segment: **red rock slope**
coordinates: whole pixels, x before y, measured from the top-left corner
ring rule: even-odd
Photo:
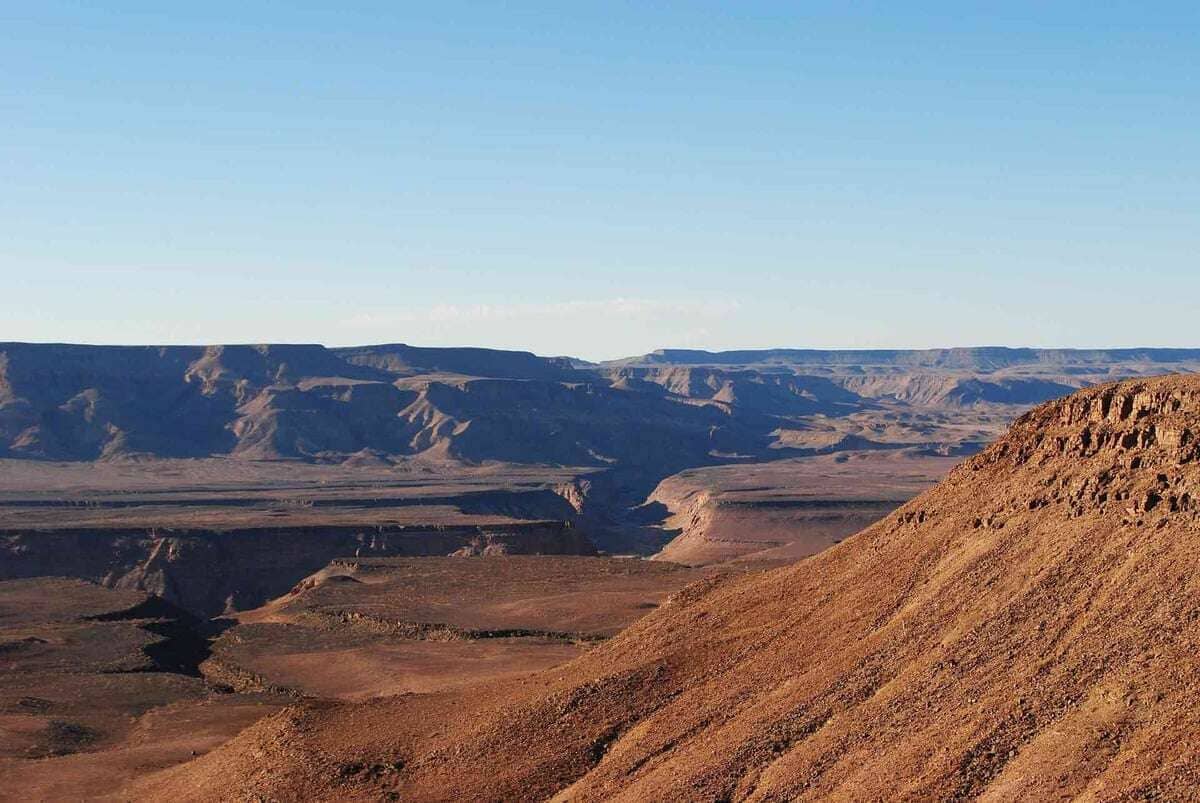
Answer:
[[[1200,776],[1200,379],[1173,377],[1094,388],[1037,409],[1020,419],[1003,439],[959,467],[943,483],[837,547],[791,567],[691,587],[617,638],[564,666],[515,681],[446,694],[386,699],[364,704],[298,708],[268,719],[215,752],[127,791],[135,795],[216,800],[235,793],[274,799],[533,800],[558,796],[563,800],[1100,800],[1197,798]]]

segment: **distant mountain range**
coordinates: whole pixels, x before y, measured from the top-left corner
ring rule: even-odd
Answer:
[[[1015,367],[1046,366],[1098,367],[1130,364],[1167,366],[1200,362],[1200,349],[1138,348],[1106,349],[1041,349],[986,346],[919,350],[857,349],[833,350],[789,349],[736,350],[715,352],[683,349],[661,349],[642,356],[617,360],[614,364],[668,365],[775,365],[820,367],[825,366],[896,366],[910,368],[992,371]]]
[[[130,346],[0,343],[0,457],[51,460],[88,460],[225,455],[247,459],[386,462],[411,458],[598,466],[644,466],[656,473],[719,461],[852,448],[928,448],[971,451],[1020,409],[1088,385],[1126,377],[1200,370],[1200,349],[1033,350],[992,347],[914,351],[781,349],[718,352],[667,350],[600,364],[483,348],[423,348],[397,344],[328,349],[320,345]]]

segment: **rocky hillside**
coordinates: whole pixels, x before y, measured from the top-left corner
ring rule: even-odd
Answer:
[[[534,800],[1190,800],[1200,788],[1200,578],[1195,569],[1200,530],[1200,380],[1176,376],[1089,389],[1026,414],[997,442],[953,471],[944,482],[838,546],[785,569],[694,584],[618,637],[566,665],[533,676],[450,692],[379,700],[367,704],[301,706],[265,720],[217,751],[125,790],[132,797],[217,800],[230,794],[277,799]]]

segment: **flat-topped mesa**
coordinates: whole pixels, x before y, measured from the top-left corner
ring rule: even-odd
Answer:
[[[1092,388],[1035,409],[1018,419],[1004,437],[959,468],[947,481],[953,485],[961,472],[997,471],[996,480],[1015,484],[1007,509],[1033,509],[1060,505],[1066,517],[1089,515],[1119,515],[1125,524],[1165,526],[1167,514],[1189,522],[1200,518],[1200,443],[1200,377],[1170,376]],[[976,522],[975,526],[997,526],[1005,516],[1000,509]],[[1007,465],[1016,473],[1011,476],[1002,469]]]

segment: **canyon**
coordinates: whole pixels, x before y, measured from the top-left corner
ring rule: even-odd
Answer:
[[[420,348],[398,344],[333,349],[315,345],[122,347],[0,343],[0,579],[56,573],[155,593],[204,617],[259,606],[336,557],[496,553],[641,554],[688,563],[721,562],[735,557],[770,562],[804,557],[856,531],[935,482],[959,459],[978,450],[1029,405],[1110,379],[1200,369],[1200,351],[1140,349],[1089,351],[986,348],[919,351],[661,351],[604,364],[485,349]]]
[[[1200,350],[1044,350],[990,348],[919,351],[662,351],[605,364],[484,349],[290,346],[117,347],[0,343],[0,666],[0,787],[30,797],[221,797],[211,779],[228,772],[247,798],[347,797],[420,799],[669,796],[657,766],[685,769],[695,799],[850,794],[843,776],[806,764],[813,786],[771,780],[762,747],[716,735],[717,720],[675,725],[671,698],[715,707],[738,734],[741,706],[763,705],[761,728],[780,735],[779,757],[827,727],[817,715],[835,700],[819,676],[860,700],[849,667],[795,654],[815,685],[786,692],[776,664],[755,665],[747,656],[799,636],[836,654],[833,635],[813,636],[818,620],[849,641],[869,640],[861,617],[895,588],[921,589],[935,555],[955,572],[973,561],[947,530],[928,533],[929,503],[996,462],[996,449],[1038,452],[1076,478],[1065,462],[1122,458],[1100,481],[1033,493],[1022,470],[976,483],[936,509],[974,534],[1011,529],[1008,519],[1063,508],[1075,519],[1123,509],[1121,528],[1170,511],[1165,530],[1190,515],[1193,493],[1169,486],[1150,491],[1113,488],[1193,444],[1191,380],[1146,377],[1200,371]],[[446,750],[450,740],[476,761],[543,728],[563,730],[563,755],[512,757],[492,794]],[[990,788],[992,775],[971,786],[948,770],[916,789],[974,796]],[[912,655],[894,645],[866,661],[888,678]],[[711,738],[743,757],[715,763],[693,741]],[[758,687],[806,697],[784,717]],[[727,681],[745,697],[736,706],[707,684],[744,665]],[[866,566],[892,585],[861,599],[849,587],[871,583]],[[673,736],[659,746],[642,745],[639,727]],[[346,728],[352,720],[379,742],[369,749]],[[421,725],[454,710],[436,739]],[[841,604],[864,613],[852,622],[833,610]],[[258,771],[242,757],[245,750],[267,757]],[[393,732],[375,722],[375,715],[396,718]],[[995,503],[1003,486],[1019,501]]]
[[[941,483],[852,537],[808,559],[773,570],[718,575],[692,583],[617,635],[567,663],[529,675],[491,680],[464,688],[351,702],[310,702],[267,717],[215,751],[130,784],[126,795],[218,800],[231,788],[248,798],[328,800],[865,800],[1194,799],[1200,780],[1197,646],[1200,642],[1200,583],[1193,568],[1200,515],[1200,379],[1168,377],[1100,386],[1036,408],[985,450],[961,463]]]

